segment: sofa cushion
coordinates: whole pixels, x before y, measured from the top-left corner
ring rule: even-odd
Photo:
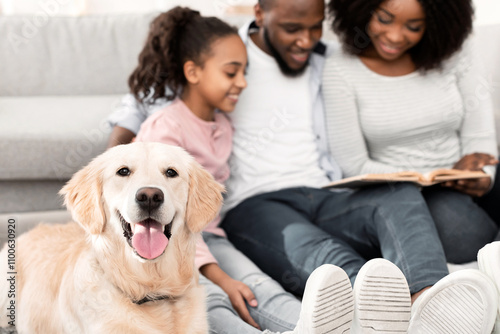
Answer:
[[[58,210],[56,211],[43,211],[26,213],[6,214],[0,214],[0,249],[8,239],[8,223],[10,219],[15,225],[15,238],[28,231],[40,223],[55,224],[61,224],[66,223],[72,220],[70,212],[63,210]],[[0,333],[5,333],[1,330],[0,328]]]
[[[150,23],[157,13],[147,14],[111,15],[94,15],[78,17],[4,16],[0,16],[0,30],[2,34],[0,41],[0,96],[57,95],[86,95],[127,93],[127,78],[137,63],[137,56],[145,41]]]
[[[31,180],[40,179],[65,180],[69,178],[92,158],[96,156],[105,150],[110,131],[106,119],[123,95],[108,95],[101,96],[32,97],[0,97],[0,104],[0,180]]]
[[[63,208],[63,199],[58,193],[68,180],[16,180],[10,181],[0,180],[0,214],[7,213],[13,213],[52,210],[59,210]]]

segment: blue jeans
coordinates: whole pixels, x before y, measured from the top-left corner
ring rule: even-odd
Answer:
[[[500,210],[499,206],[500,200],[500,166],[497,166],[495,180],[495,182],[491,190],[486,194],[480,198],[476,199],[476,201],[480,207],[484,210],[495,223],[500,228]],[[500,241],[500,231],[497,231],[494,241]]]
[[[286,291],[275,281],[261,271],[257,266],[238,250],[225,238],[209,233],[203,233],[203,237],[211,252],[218,262],[221,269],[234,279],[241,281],[250,287],[258,302],[258,306],[254,308],[247,305],[252,317],[262,329],[268,329],[263,333],[272,333],[269,331],[281,332],[294,329],[299,319],[301,303],[296,297]],[[200,274],[200,283],[205,286],[207,297],[207,307],[210,333],[217,334],[233,333],[244,334],[256,334],[262,332],[243,321],[235,311],[226,293],[219,287]]]
[[[423,188],[422,193],[426,201],[437,228],[445,253],[448,262],[458,264],[476,261],[478,251],[485,245],[493,241],[498,231],[498,226],[471,196],[449,188],[442,187],[438,185],[433,187]],[[497,202],[497,207],[500,202]]]
[[[435,226],[423,197],[416,186],[400,183],[384,186],[371,187],[356,191],[334,192],[324,189],[302,188],[292,188],[258,195],[247,199],[228,212],[221,224],[233,244],[250,258],[254,263],[289,290],[297,294],[303,293],[307,277],[317,267],[326,263],[337,265],[345,270],[353,283],[358,272],[367,260],[378,257],[386,258],[396,264],[406,275],[412,294],[434,284],[448,273],[445,256]]]

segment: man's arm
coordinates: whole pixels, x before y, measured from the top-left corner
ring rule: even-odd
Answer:
[[[152,114],[156,111],[171,103],[165,99],[157,99],[154,103],[142,102],[138,101],[132,94],[127,94],[122,99],[119,105],[115,110],[108,118],[108,124],[112,127],[112,131],[108,141],[107,147],[109,148],[117,145],[130,143],[131,141],[138,132],[142,123]]]
[[[135,136],[135,134],[131,131],[125,128],[118,126],[114,126],[111,133],[108,141],[107,148],[110,148],[118,145],[130,143]]]

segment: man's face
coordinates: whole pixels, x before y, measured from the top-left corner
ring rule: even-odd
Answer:
[[[296,76],[301,74],[307,66],[309,58],[314,48],[321,37],[322,33],[322,23],[324,19],[324,0],[275,0],[266,8],[261,8],[257,4],[256,11],[256,22],[260,29],[259,36],[264,43],[266,49],[264,50],[275,58],[284,74],[290,76]]]

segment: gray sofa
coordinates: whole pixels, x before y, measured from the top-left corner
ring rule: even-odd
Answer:
[[[127,78],[135,64],[149,27],[149,23],[156,13],[146,14],[114,15],[71,17],[49,17],[45,22],[37,21],[31,16],[0,16],[0,245],[5,239],[7,219],[14,217],[18,224],[18,234],[30,228],[41,220],[55,222],[69,219],[69,214],[62,210],[62,199],[56,194],[67,180],[93,157],[104,151],[110,130],[104,121],[127,90]],[[479,27],[475,37],[479,46],[478,51],[484,58],[487,71],[483,76],[493,81],[492,91],[494,96],[497,117],[500,113],[500,25]],[[334,37],[325,29],[326,38]]]
[[[0,17],[0,74],[0,177],[0,213],[41,211],[61,209],[61,200],[56,194],[67,179],[92,158],[104,150],[109,133],[105,120],[121,96],[127,92],[127,77],[135,65],[138,53],[143,43],[152,15],[121,15],[115,16],[54,17],[38,28],[28,17]]]
[[[0,245],[5,239],[7,218],[15,217],[18,235],[40,221],[66,221],[70,216],[64,211],[58,191],[69,178],[92,158],[105,150],[110,130],[105,120],[116,104],[127,91],[127,77],[135,65],[151,21],[155,14],[131,15],[67,17],[51,17],[45,22],[36,22],[32,16],[0,16],[0,132]]]

